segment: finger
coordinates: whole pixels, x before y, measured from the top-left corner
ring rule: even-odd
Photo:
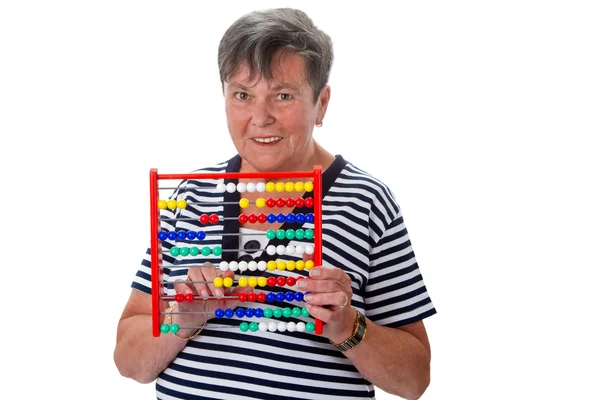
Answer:
[[[297,281],[296,285],[299,290],[311,292],[323,292],[327,293],[336,292],[344,292],[349,290],[348,285],[344,284],[337,280],[329,279],[325,280],[307,279],[301,279],[303,280]]]
[[[196,282],[201,281],[205,281],[206,279],[202,271],[202,270],[206,268],[194,268],[188,270],[188,278],[191,280]],[[205,297],[209,297],[208,286],[204,283],[195,283],[191,285],[193,285],[195,290],[200,296]]]
[[[305,262],[309,260],[314,260],[314,252],[313,254],[309,254],[305,252],[303,254],[303,261]]]
[[[306,305],[307,309],[312,317],[322,320],[324,323],[328,323],[332,319],[333,313],[334,312],[330,310],[320,306],[308,304],[308,302]]]
[[[194,293],[194,292],[191,285],[186,281],[181,279],[178,279],[174,281],[173,286],[175,290],[175,292],[179,294],[179,293],[183,294]]]
[[[310,293],[304,296],[306,303],[311,305],[318,306],[332,306],[336,309],[330,308],[332,311],[344,308],[349,302],[349,297],[346,293],[342,292],[337,292],[333,293]]]
[[[321,266],[323,267],[314,268],[310,270],[310,277],[316,280],[337,280],[343,284],[347,284],[351,282],[350,277],[341,269],[336,267],[328,266]]]

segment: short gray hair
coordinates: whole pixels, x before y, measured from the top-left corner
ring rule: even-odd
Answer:
[[[321,91],[328,81],[333,61],[333,48],[331,38],[315,26],[310,18],[303,11],[287,8],[251,12],[243,16],[233,23],[225,33],[219,45],[218,54],[219,72],[222,85],[235,74],[243,64],[249,67],[249,79],[253,79],[257,74],[262,78],[273,80],[273,56],[279,52],[297,54],[304,57],[307,80],[313,91],[313,96],[315,103]]]

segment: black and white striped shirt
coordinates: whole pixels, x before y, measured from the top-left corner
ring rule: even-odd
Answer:
[[[218,326],[210,321],[201,333],[189,342],[156,381],[157,398],[164,399],[375,399],[374,386],[361,375],[344,355],[331,346],[325,337],[305,332],[245,332],[224,328],[223,324],[239,325],[241,321],[235,318],[219,319]],[[351,277],[353,290],[352,306],[361,311],[373,322],[387,327],[399,327],[422,320],[436,312],[426,290],[397,202],[387,186],[337,155],[334,162],[323,174],[323,202],[322,206],[323,264],[342,268]],[[202,230],[214,232],[201,243],[211,247],[219,245],[226,249],[239,249],[238,236],[218,236],[224,233],[238,232],[239,222],[234,219],[223,221],[221,217],[218,224],[200,226],[199,221],[162,222],[163,230]],[[172,198],[204,202],[239,201],[239,193],[219,193],[213,189],[221,180],[183,181]],[[185,263],[237,261],[237,252],[224,252],[222,256],[173,257],[163,254],[163,279],[170,281],[186,278]],[[197,217],[204,213],[237,218],[240,208],[235,204],[208,206],[201,208],[190,206],[181,211],[174,211],[175,217]],[[151,289],[149,249],[131,287],[150,294]],[[242,158],[236,156],[229,161],[195,172],[238,172]],[[244,275],[268,276],[308,276],[308,271],[268,271],[244,272]],[[303,302],[253,303],[251,307],[303,307]],[[163,249],[194,245],[189,241],[163,241]],[[312,224],[285,223],[280,229],[310,229]],[[285,259],[299,259],[294,256],[269,256],[264,252],[254,260]],[[286,289],[279,287],[257,287],[255,292]],[[289,240],[272,239],[270,243],[288,245]],[[167,285],[167,295],[175,294],[172,285]],[[295,209],[294,213],[312,211],[307,209]],[[168,209],[162,215],[173,218]],[[291,317],[290,321],[311,320]],[[303,242],[293,239],[291,245]]]

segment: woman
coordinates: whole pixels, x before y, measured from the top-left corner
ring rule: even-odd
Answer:
[[[299,281],[297,290],[311,293],[303,298],[310,314],[324,322],[323,336],[306,333],[244,332],[223,327],[225,320],[210,319],[216,308],[236,308],[236,300],[201,301],[174,303],[170,312],[204,311],[208,314],[172,314],[172,322],[184,327],[179,332],[155,338],[151,335],[150,266],[147,256],[132,285],[133,289],[118,326],[115,361],[121,373],[140,382],[157,381],[157,397],[162,398],[264,398],[285,399],[332,398],[357,399],[374,398],[374,386],[408,399],[418,399],[429,385],[430,347],[422,320],[436,312],[426,291],[397,203],[386,186],[348,162],[322,148],[312,137],[313,127],[322,125],[330,98],[330,88],[327,84],[333,58],[331,40],[300,10],[278,9],[244,15],[230,27],[220,42],[218,57],[229,131],[238,154],[229,161],[201,171],[226,172],[307,171],[320,164],[323,169],[323,268],[299,271],[273,271],[275,276],[302,274],[311,278]],[[228,236],[222,233],[249,233],[291,227],[295,224],[242,224],[232,218],[211,227],[211,241],[205,243],[243,251],[222,253],[225,261],[268,261],[268,255],[258,250],[268,245],[265,235]],[[219,296],[237,294],[248,289],[239,286],[231,291],[189,281],[211,281],[219,274],[233,277],[232,271],[222,273],[215,268],[185,268],[184,261],[165,255],[164,262],[178,267],[164,270],[170,293],[192,293],[198,296]],[[185,190],[189,182],[183,182],[172,198],[210,199],[235,203],[240,193],[223,193],[217,199],[211,190]],[[193,216],[214,211],[225,217],[239,216],[240,208],[228,205],[221,208],[185,208]],[[164,221],[162,228],[169,230],[191,230],[200,228],[185,220],[173,227]],[[248,192],[243,195],[252,202],[261,194]],[[285,213],[304,211],[295,207],[281,211]],[[261,212],[250,205],[243,213]],[[278,307],[292,306],[295,302],[281,302]],[[215,258],[205,257],[199,261],[215,262]],[[167,248],[177,243],[164,242]],[[270,270],[260,274],[268,277]]]

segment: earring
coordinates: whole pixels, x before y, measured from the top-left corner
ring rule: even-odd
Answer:
[[[322,127],[323,126],[323,122],[322,121],[318,123],[316,123],[317,128],[318,127]]]

